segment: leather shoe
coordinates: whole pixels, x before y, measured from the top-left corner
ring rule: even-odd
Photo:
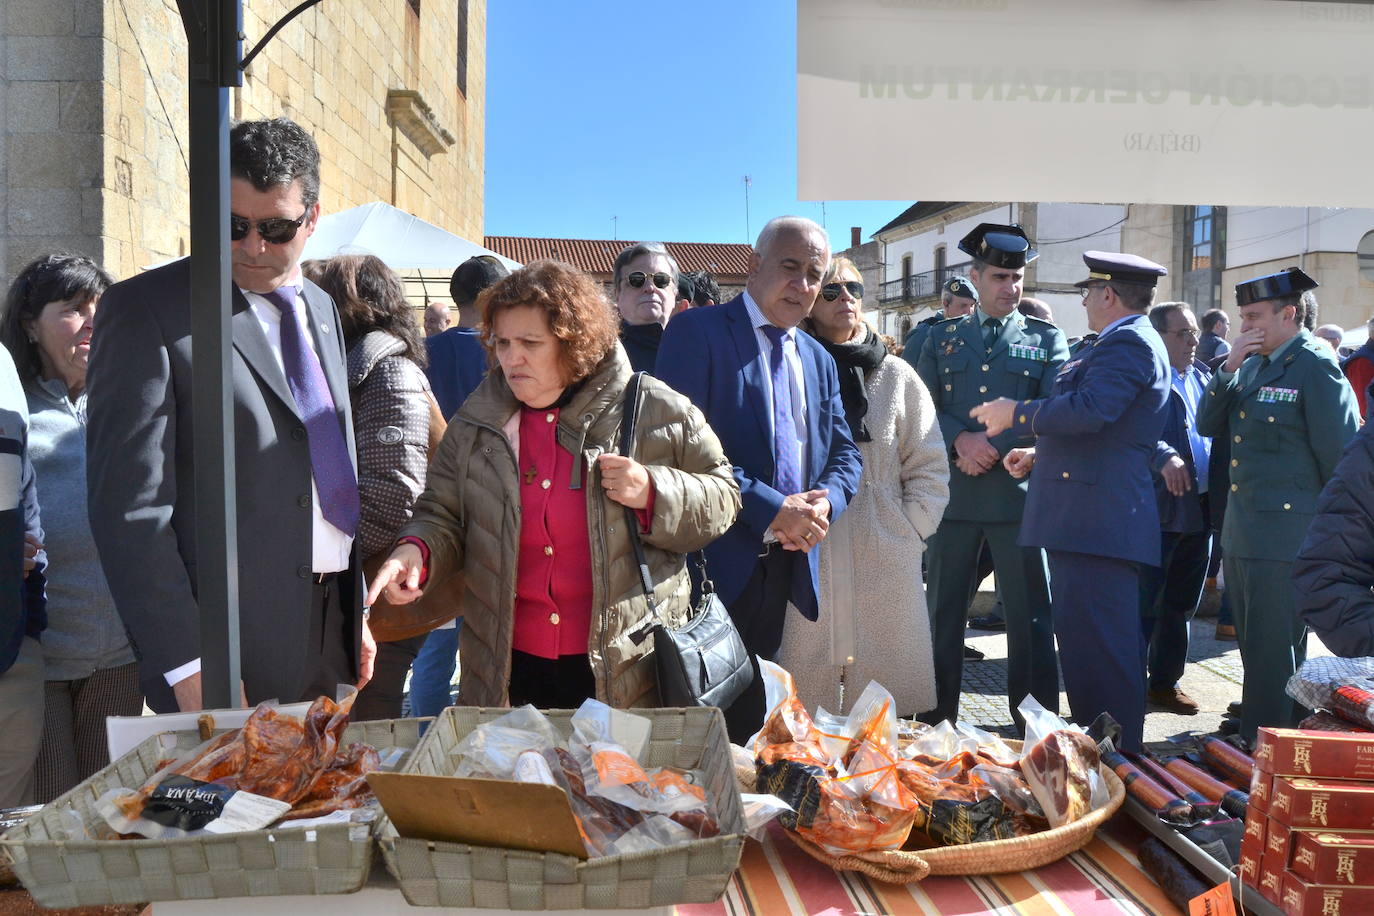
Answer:
[[[1236,641],[1238,637],[1236,629],[1234,625],[1218,624],[1215,629],[1214,638],[1220,641]]]
[[[1006,623],[1004,619],[993,615],[985,615],[968,619],[968,628],[973,629],[996,631],[1004,631],[1006,628]]]
[[[1217,730],[1218,734],[1224,736],[1234,735],[1238,733],[1240,724],[1239,718],[1226,718],[1221,721]]]
[[[983,660],[985,657],[985,653],[969,645],[965,644],[964,649],[964,659],[969,660]]]
[[[1196,715],[1199,711],[1199,704],[1185,693],[1181,688],[1175,686],[1170,688],[1154,689],[1148,691],[1147,696],[1149,701],[1153,704],[1180,715]]]
[[[1238,718],[1242,716],[1242,702],[1238,700],[1239,701],[1233,701],[1228,704],[1226,711],[1227,716]]]

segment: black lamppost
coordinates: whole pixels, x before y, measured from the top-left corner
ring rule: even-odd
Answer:
[[[177,0],[188,44],[188,92],[190,224],[190,301],[193,348],[192,401],[194,414],[193,455],[195,478],[196,595],[201,619],[202,707],[229,708],[239,704],[240,652],[235,462],[231,370],[231,314],[228,168],[229,88],[242,85],[242,69],[285,24],[320,0],[304,1],[272,27],[246,58],[241,59],[242,0]]]

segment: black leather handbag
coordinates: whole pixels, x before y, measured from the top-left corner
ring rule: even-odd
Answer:
[[[752,682],[754,674],[748,653],[739,634],[707,575],[704,555],[700,550],[693,555],[700,565],[701,580],[700,595],[691,617],[685,625],[676,629],[666,626],[659,615],[650,573],[639,531],[639,522],[633,510],[625,507],[626,521],[650,615],[660,621],[651,628],[661,704],[666,707],[690,707],[695,706],[728,708]],[[631,457],[633,430],[637,418],[642,373],[635,373],[626,387],[620,454]]]

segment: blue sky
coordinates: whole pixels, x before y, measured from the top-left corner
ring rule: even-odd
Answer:
[[[694,2],[491,0],[488,5],[485,233],[499,235],[713,242],[751,242],[767,218],[790,212],[822,221],[822,204],[796,199],[796,0],[698,0]],[[838,249],[849,246],[849,226],[861,225],[865,239],[912,202],[826,202],[823,220]],[[836,114],[836,143],[866,143],[865,138],[843,136],[843,117]],[[750,174],[748,236],[743,177]]]

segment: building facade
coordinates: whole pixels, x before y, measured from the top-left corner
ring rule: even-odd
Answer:
[[[1118,250],[1126,209],[1123,205],[1101,204],[920,202],[907,209],[873,235],[881,245],[884,280],[878,291],[874,321],[880,331],[902,338],[913,324],[938,310],[941,286],[949,277],[968,274],[969,257],[957,248],[960,240],[980,223],[1019,223],[1032,239],[1041,256],[1027,267],[1023,295],[1042,299],[1050,305],[1056,322],[1072,337],[1086,333],[1087,326],[1078,291],[1071,285],[1084,278],[1082,252],[1090,249]]]
[[[0,14],[0,268],[6,281],[36,254],[61,249],[91,255],[120,279],[150,265],[188,254],[187,67],[185,34],[175,0],[3,0]],[[467,238],[480,238],[483,224],[486,2],[479,0],[353,0],[316,5],[285,26],[246,71],[243,86],[230,91],[234,118],[288,116],[312,132],[321,148],[321,204],[326,213],[381,199]],[[245,52],[296,4],[294,0],[259,0],[244,4]]]
[[[1041,257],[1026,268],[1025,295],[1047,300],[1059,325],[1073,337],[1088,330],[1076,289],[1070,285],[1083,277],[1082,251],[1092,249],[1132,252],[1167,266],[1170,272],[1160,283],[1155,301],[1187,301],[1199,313],[1222,307],[1235,316],[1235,283],[1297,265],[1320,282],[1318,323],[1336,323],[1347,329],[1362,327],[1374,314],[1374,278],[1361,275],[1358,252],[1362,239],[1374,255],[1374,210],[1363,209],[1036,203],[965,203],[919,202],[880,229],[872,238],[880,245],[883,280],[870,307],[875,325],[896,336],[938,307],[941,282],[968,271],[968,257],[957,249],[959,239],[980,222],[1018,222],[1034,240]]]

